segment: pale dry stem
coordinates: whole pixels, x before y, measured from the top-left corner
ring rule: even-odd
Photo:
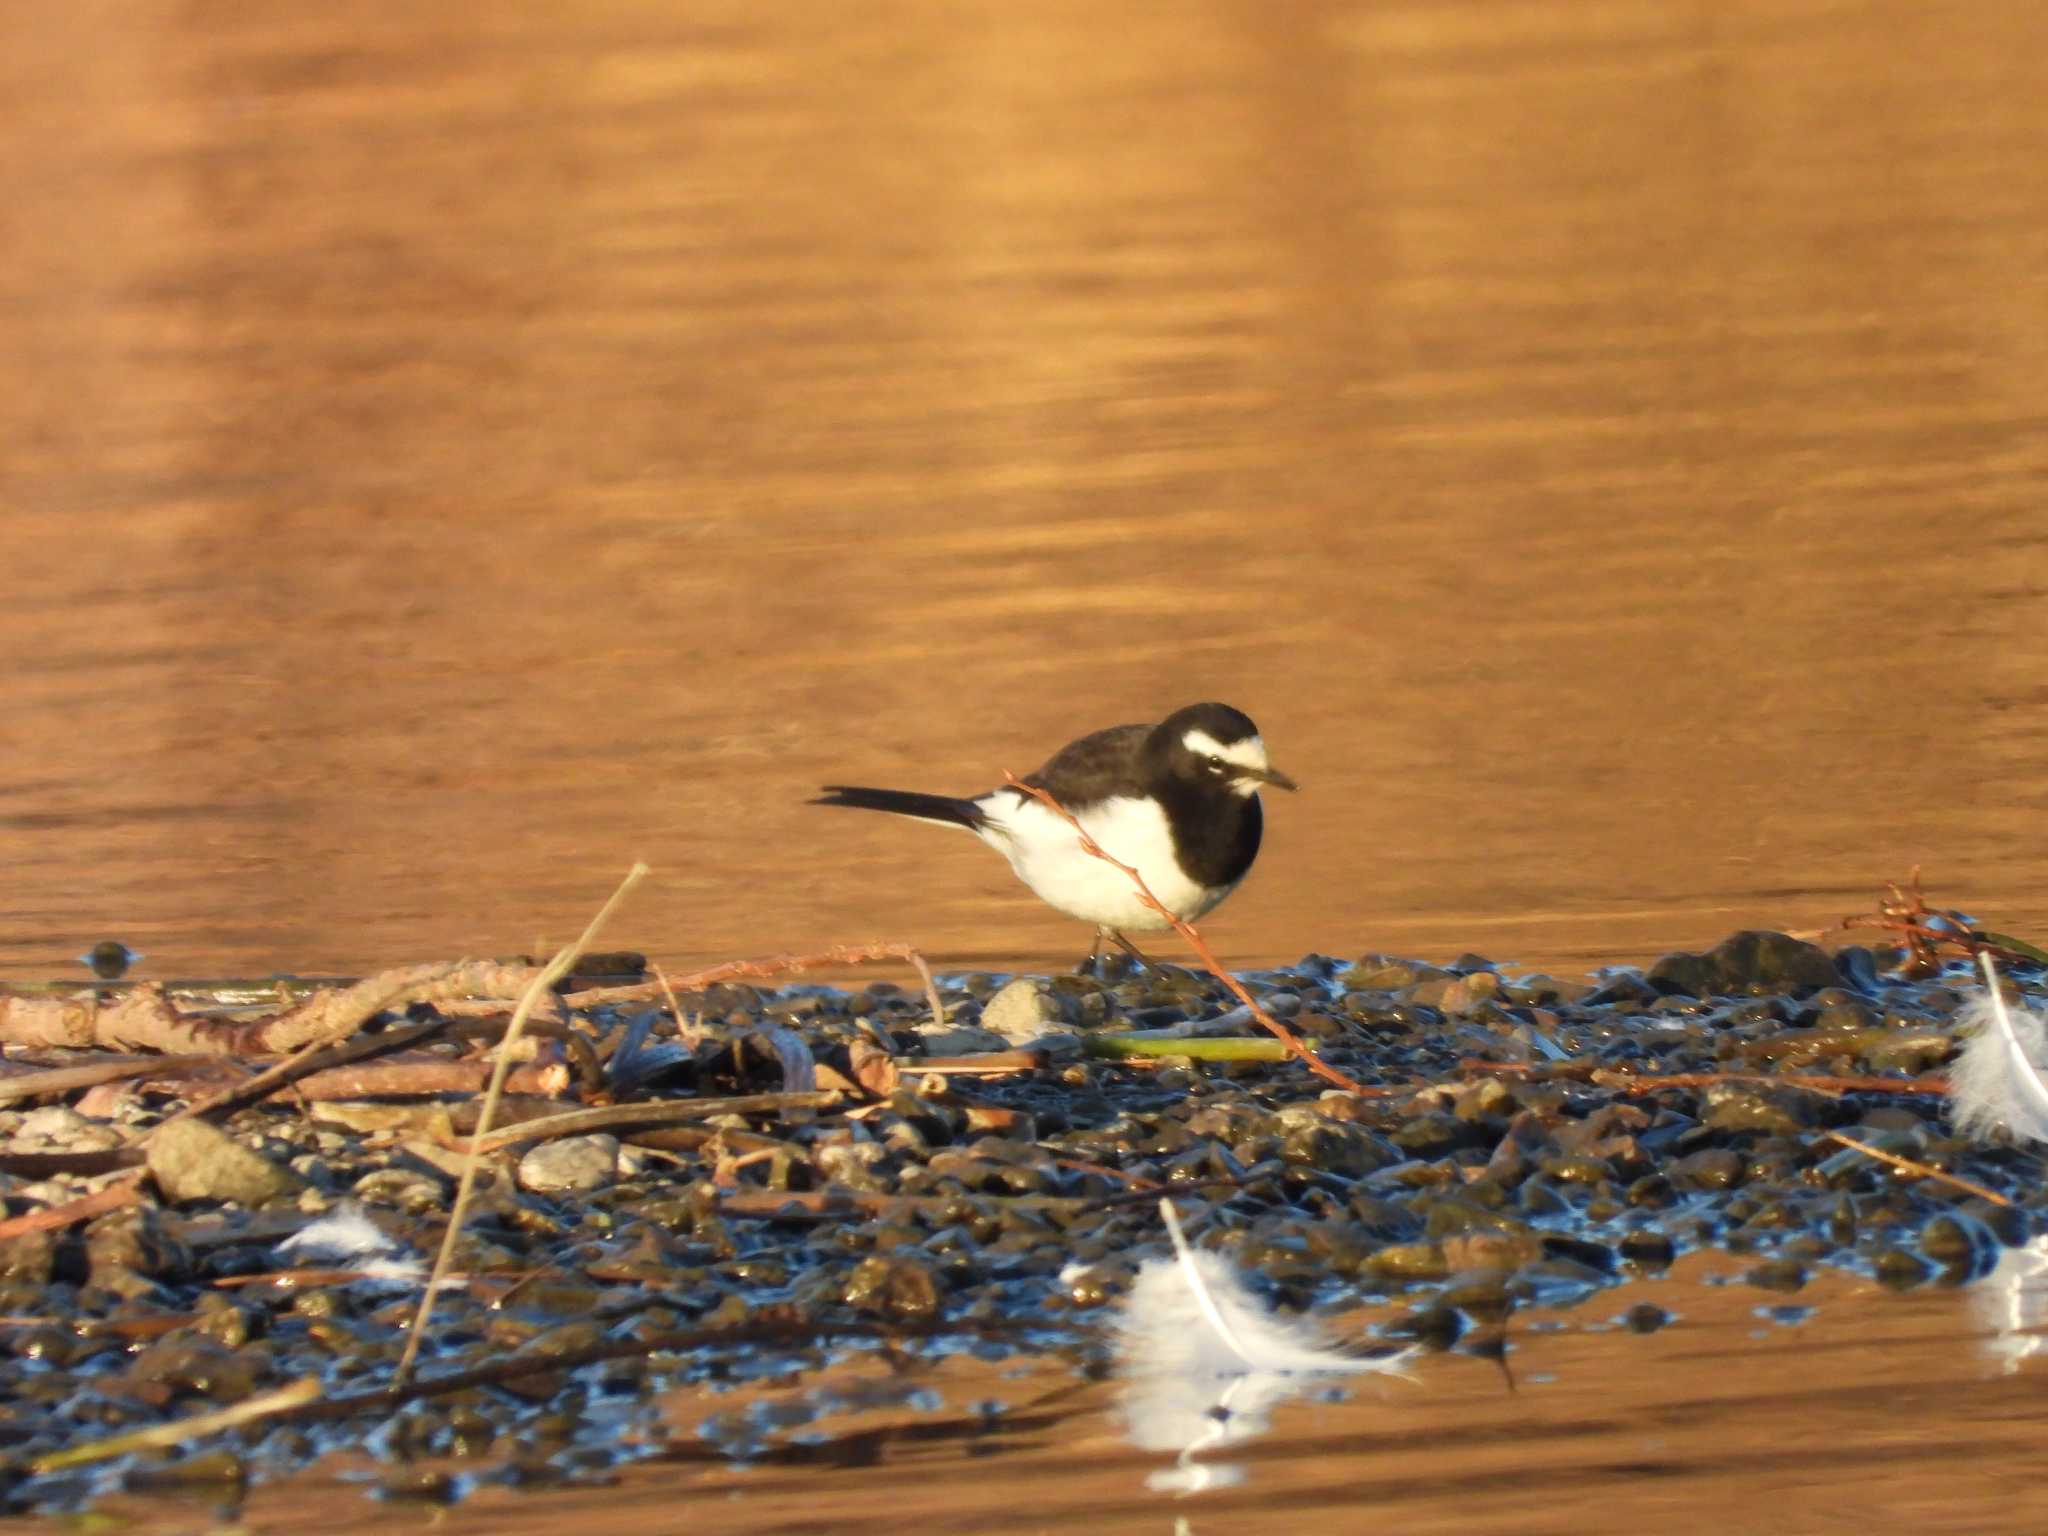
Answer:
[[[588,947],[632,888],[648,873],[648,866],[637,861],[579,938],[562,950],[532,979],[520,999],[495,1060],[470,1153],[465,1162],[444,1239],[425,1287],[395,1374],[395,1384],[402,1387],[409,1381],[435,1297],[450,1267],[483,1154],[474,1149],[487,1135],[512,1064],[512,1045],[520,1038],[527,1022],[555,982],[568,973],[580,954]]]

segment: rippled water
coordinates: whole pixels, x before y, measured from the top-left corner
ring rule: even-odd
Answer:
[[[1921,860],[1940,894],[2019,930],[2048,931],[2042,869],[2048,490],[2048,113],[2035,78],[2048,24],[2033,8],[1383,5],[992,8],[907,0],[850,17],[712,1],[682,10],[602,3],[434,20],[407,6],[20,13],[0,74],[0,493],[10,598],[0,611],[2,967],[45,973],[103,934],[130,939],[162,973],[363,966],[565,938],[635,856],[661,873],[618,936],[677,963],[876,935],[915,940],[952,965],[1062,962],[1084,939],[963,838],[803,806],[828,778],[973,791],[1085,730],[1212,695],[1252,710],[1305,794],[1275,808],[1261,866],[1211,930],[1245,960],[1374,948],[1584,966],[1758,925],[1824,926]]]

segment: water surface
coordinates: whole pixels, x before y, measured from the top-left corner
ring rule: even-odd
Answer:
[[[0,524],[10,599],[1,607],[0,970],[46,974],[102,935],[136,943],[158,974],[361,967],[564,940],[635,857],[660,873],[614,936],[675,964],[880,936],[916,941],[949,966],[1063,964],[1085,940],[967,839],[802,804],[827,779],[972,792],[1087,729],[1218,696],[1250,710],[1304,793],[1273,808],[1266,854],[1209,932],[1245,962],[1369,948],[1581,968],[1757,926],[1823,927],[1922,861],[1938,894],[2014,931],[2046,934],[2048,701],[2048,104],[2037,86],[2048,12],[2004,5],[1365,4],[987,5],[911,0],[840,9],[612,1],[445,16],[382,0],[316,8],[24,6],[12,20],[0,89]]]

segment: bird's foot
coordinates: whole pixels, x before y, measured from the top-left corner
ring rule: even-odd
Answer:
[[[1076,974],[1088,975],[1105,982],[1116,982],[1127,978],[1140,966],[1155,973],[1161,970],[1161,966],[1141,951],[1119,931],[1103,927],[1098,933],[1089,953],[1076,967]],[[1117,952],[1105,952],[1105,943],[1114,945]]]

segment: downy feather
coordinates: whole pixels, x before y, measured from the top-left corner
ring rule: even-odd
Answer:
[[[278,1249],[298,1260],[314,1260],[340,1264],[367,1279],[416,1283],[424,1278],[424,1265],[416,1258],[404,1255],[400,1244],[381,1229],[355,1204],[346,1203],[281,1242]]]
[[[2043,1062],[2048,1059],[2048,1036],[2041,1017],[2025,1008],[2009,1010],[2000,990],[1996,968],[1989,954],[1979,956],[1986,976],[1987,992],[1969,1003],[1958,1018],[1960,1027],[1975,1027],[1950,1072],[1949,1115],[1960,1132],[1982,1140],[2001,1132],[2019,1140],[2048,1141],[2048,1081],[2043,1081]]]
[[[1179,1451],[1180,1472],[1155,1474],[1151,1486],[1185,1492],[1227,1481],[1227,1469],[1213,1468],[1205,1476],[1189,1462],[1199,1453],[1264,1432],[1272,1408],[1341,1376],[1378,1372],[1399,1374],[1409,1351],[1387,1358],[1362,1359],[1333,1348],[1312,1323],[1274,1316],[1251,1291],[1237,1270],[1220,1255],[1191,1248],[1168,1201],[1161,1201],[1162,1211],[1177,1257],[1147,1261],[1136,1276],[1119,1318],[1119,1356],[1125,1381],[1121,1402],[1132,1440],[1143,1449]]]

